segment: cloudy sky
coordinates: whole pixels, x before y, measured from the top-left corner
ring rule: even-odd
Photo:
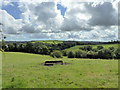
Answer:
[[[86,0],[85,2],[77,1],[76,2],[71,0],[55,0],[49,1],[51,0],[46,1],[42,2],[42,0],[19,0],[15,1],[7,0],[2,0],[0,4],[0,31],[7,37],[6,40],[9,41],[13,41],[38,40],[67,40],[88,41],[104,41],[117,40],[118,38],[118,0],[103,1],[101,0],[99,2],[94,0],[94,2],[89,2],[92,0]]]

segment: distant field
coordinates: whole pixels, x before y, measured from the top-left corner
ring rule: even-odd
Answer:
[[[16,52],[4,52],[3,54],[2,52],[3,60],[3,67],[2,71],[3,71],[2,75],[3,81],[3,88],[117,88],[118,86],[118,60],[114,60],[86,59],[70,59],[63,57],[65,58],[59,59],[55,59],[49,56],[33,54],[22,53]],[[42,62],[43,64],[45,60],[62,60],[65,62],[71,63],[72,64],[64,65],[58,65],[52,66],[50,67],[41,65]]]
[[[36,42],[40,42],[44,43],[55,44],[62,43],[64,41],[54,40],[45,40],[41,41],[35,41],[32,43]]]
[[[78,45],[64,50],[69,51],[75,51],[79,50],[80,47],[89,46],[93,46],[93,48],[97,48],[97,46],[102,46],[107,49],[107,48],[112,47],[114,47],[116,50],[118,46],[118,44],[103,44],[99,45]]]

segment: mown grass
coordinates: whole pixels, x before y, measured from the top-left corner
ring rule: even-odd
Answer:
[[[43,55],[29,54],[25,53],[11,52],[4,52],[3,54],[2,52],[3,60],[2,78],[3,80],[3,88],[117,88],[118,86],[118,60],[114,60],[90,59],[79,59],[73,58],[75,59],[69,59],[65,57],[60,59],[53,58],[49,56]],[[45,60],[62,60],[65,62],[69,63],[71,64],[63,65],[58,65],[52,66],[50,67],[41,65],[42,62],[43,64]]]
[[[74,51],[81,50],[78,48],[82,47],[87,46],[92,46],[93,48],[97,48],[97,46],[102,46],[107,49],[110,47],[114,47],[116,50],[118,48],[118,44],[103,44],[99,45],[78,45],[64,50],[68,52],[69,51]]]

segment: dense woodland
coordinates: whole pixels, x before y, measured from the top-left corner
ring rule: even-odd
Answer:
[[[49,55],[55,58],[62,58],[63,56],[67,56],[69,58],[92,58],[99,59],[97,58],[104,59],[120,59],[120,48],[119,46],[116,50],[114,47],[110,47],[107,49],[105,48],[101,45],[99,44],[114,44],[119,43],[118,41],[106,42],[87,42],[71,41],[64,41],[61,43],[57,43],[57,44],[53,42],[52,44],[50,43],[35,42],[31,41],[27,42],[7,42],[3,41],[2,44],[1,48],[7,52],[19,52],[32,53],[36,54]],[[84,46],[82,47],[78,49],[80,50],[73,52],[74,51],[70,51],[68,52],[64,50],[66,49],[77,45],[82,45]],[[90,45],[98,45],[98,44],[100,45],[96,48],[94,48],[91,46]],[[87,45],[89,46],[85,46],[83,45]]]

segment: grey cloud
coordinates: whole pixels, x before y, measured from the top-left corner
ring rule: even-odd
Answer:
[[[38,39],[46,39],[50,38],[49,34],[47,33],[32,33],[34,34],[29,34],[28,36],[29,38]]]
[[[33,13],[37,16],[38,16],[37,20],[38,18],[38,21],[45,23],[51,18],[57,17],[55,16],[58,15],[54,12],[55,10],[55,3],[53,2],[43,2],[38,5],[34,7],[36,8],[34,8]]]
[[[99,26],[106,26],[117,25],[117,13],[113,7],[112,3],[108,2],[104,2],[101,6],[101,4],[99,4],[94,7],[91,5],[94,3],[88,3],[90,4],[86,3],[85,4],[85,5],[87,12],[91,14],[92,16],[90,20],[89,19],[89,24],[94,26],[98,25]]]
[[[31,25],[24,25],[21,29],[22,32],[29,33],[35,33],[35,28]]]
[[[16,34],[14,35],[20,34],[19,30],[14,29],[16,28],[10,27],[4,27],[3,30],[4,33],[7,34]]]
[[[87,24],[85,20],[80,20],[77,18],[72,16],[69,18],[65,18],[61,27],[61,30],[64,31],[79,31],[83,30],[88,31],[93,29]]]

